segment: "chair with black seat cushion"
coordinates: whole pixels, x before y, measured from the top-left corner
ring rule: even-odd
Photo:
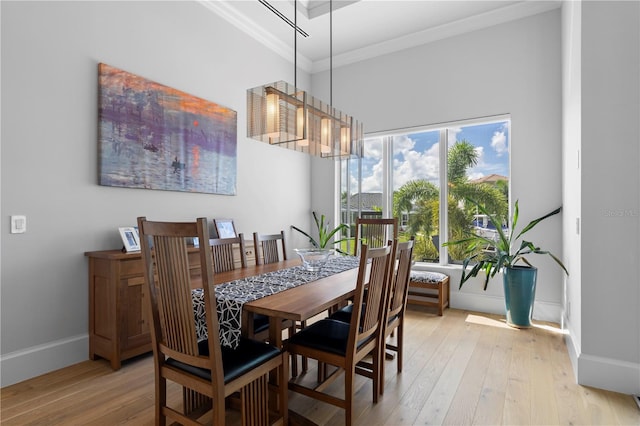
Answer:
[[[313,387],[305,386],[302,378],[292,378],[289,382],[289,389],[315,399],[345,409],[345,423],[350,426],[353,421],[354,374],[361,374],[373,380],[373,403],[377,402],[379,391],[380,346],[382,333],[384,326],[384,308],[386,300],[387,283],[392,261],[392,246],[370,249],[364,244],[361,252],[359,268],[354,299],[353,317],[361,320],[348,323],[328,318],[317,321],[294,335],[285,342],[285,347],[293,355],[298,354],[316,360],[320,363],[337,367],[328,377],[324,377],[322,382]],[[340,398],[323,391],[344,372],[344,398]],[[358,365],[367,355],[372,357],[372,369],[361,369]]]
[[[362,218],[358,217],[356,220],[355,234],[354,255],[358,255],[361,245],[365,244],[370,248],[382,247],[389,241],[395,241],[398,237],[398,218]]]
[[[138,221],[146,286],[144,290],[148,293],[155,380],[155,410],[156,424],[163,425],[169,420],[185,424],[194,424],[212,409],[212,423],[219,426],[225,423],[225,399],[232,394],[239,394],[242,424],[265,425],[273,421],[287,424],[288,416],[286,381],[288,377],[288,353],[263,342],[242,338],[236,349],[221,347],[214,284],[213,261],[210,244],[199,244],[200,273],[204,292],[205,316],[209,339],[197,341],[191,282],[191,275],[186,238],[198,237],[200,241],[207,241],[209,235],[206,218],[200,218],[195,222],[153,222],[139,216]],[[167,405],[167,380],[183,386],[183,407]],[[277,413],[269,413],[269,373],[276,372],[280,384],[277,395]]]
[[[253,233],[254,244],[256,265],[274,263],[287,259],[284,231],[280,231],[278,234],[260,234],[256,232]]]
[[[382,340],[384,344],[381,348],[381,359],[385,359],[386,350],[390,350],[397,353],[397,371],[402,372],[404,324],[404,315],[407,301],[409,277],[411,272],[412,258],[414,243],[413,237],[409,241],[401,243],[396,242],[394,253],[397,264],[391,271],[386,318],[386,325],[383,334]],[[352,317],[353,305],[349,305],[332,314],[330,317],[339,321],[350,322]],[[380,393],[384,394],[384,361],[380,368]],[[387,339],[397,330],[396,344],[387,343]]]

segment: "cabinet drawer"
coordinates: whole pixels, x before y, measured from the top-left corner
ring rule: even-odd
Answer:
[[[119,262],[120,273],[121,277],[134,275],[143,276],[144,273],[143,268],[143,263],[140,257],[133,259],[129,259],[123,260]]]

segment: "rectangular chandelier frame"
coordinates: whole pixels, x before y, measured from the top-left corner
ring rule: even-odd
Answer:
[[[324,158],[332,158],[336,159],[362,156],[363,134],[363,125],[357,120],[284,81],[279,81],[247,90],[247,136],[260,141]]]

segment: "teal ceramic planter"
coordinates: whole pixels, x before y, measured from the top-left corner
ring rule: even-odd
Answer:
[[[506,312],[507,324],[514,327],[523,328],[527,328],[531,326],[531,319],[534,303],[536,286],[537,268],[533,267],[514,266],[503,269],[503,280]]]

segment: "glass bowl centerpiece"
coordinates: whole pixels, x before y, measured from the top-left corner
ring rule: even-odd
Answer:
[[[333,253],[333,249],[311,248],[306,249],[293,249],[300,257],[306,270],[312,272],[316,272],[320,271],[322,267],[326,262],[331,254]]]
[[[301,233],[307,237],[314,248],[299,249],[295,249],[296,253],[301,257],[304,267],[309,271],[316,272],[320,270],[329,257],[335,250],[326,246],[331,245],[340,243],[347,240],[343,239],[335,241],[331,241],[334,236],[340,231],[344,232],[348,230],[347,224],[339,224],[335,229],[329,230],[329,222],[325,220],[325,215],[321,215],[320,219],[318,219],[316,212],[312,212],[315,223],[317,228],[318,236],[317,240],[308,233],[295,226],[291,225],[293,229]],[[336,249],[337,253],[342,250]]]

